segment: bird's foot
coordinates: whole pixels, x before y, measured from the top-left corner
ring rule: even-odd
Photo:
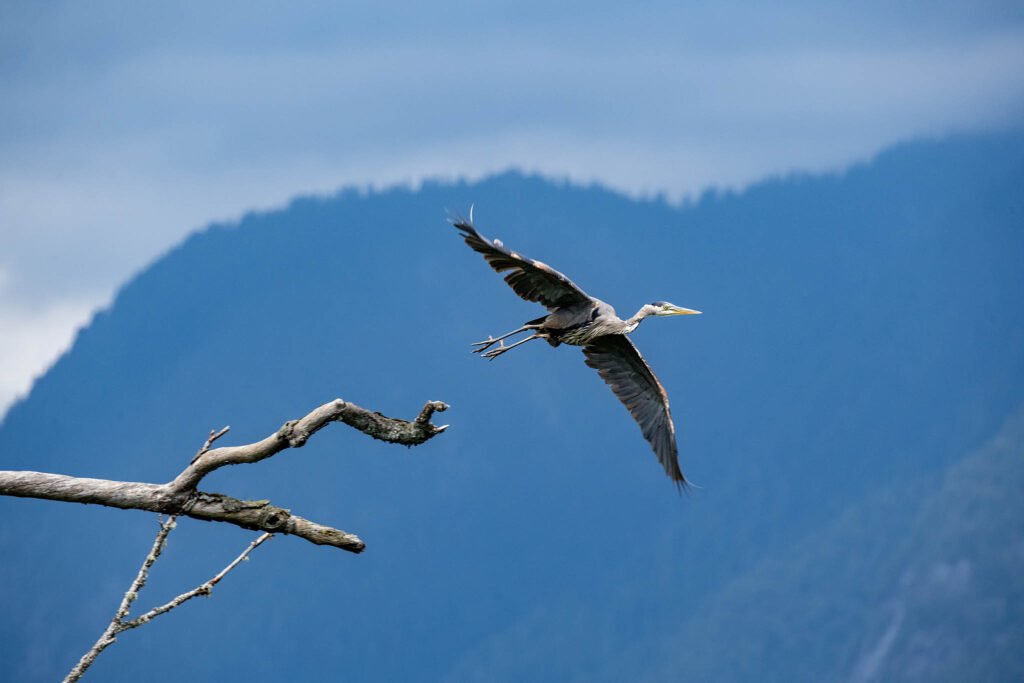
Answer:
[[[493,360],[510,349],[512,347],[506,347],[503,342],[499,342],[499,346],[486,352],[481,354],[481,356],[489,360]],[[483,352],[483,349],[479,350]]]
[[[474,348],[472,352],[475,353],[481,353],[485,351],[496,343],[500,343],[500,340],[489,336],[488,340],[473,343],[472,346],[478,348]]]

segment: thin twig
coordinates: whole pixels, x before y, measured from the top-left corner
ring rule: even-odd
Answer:
[[[154,608],[142,615],[130,621],[125,621],[133,603],[138,599],[138,594],[145,585],[149,571],[153,564],[160,556],[165,546],[168,534],[176,525],[176,520],[173,516],[162,522],[153,546],[110,623],[95,644],[81,659],[64,680],[64,683],[73,683],[79,680],[85,672],[102,652],[116,641],[116,636],[125,631],[136,628],[173,609],[199,595],[210,595],[213,588],[230,572],[242,562],[246,560],[251,552],[273,536],[269,533],[263,533],[249,544],[240,555],[208,581],[162,605]]]
[[[116,635],[122,631],[122,622],[129,612],[132,604],[138,597],[138,593],[145,586],[150,568],[159,557],[166,543],[167,536],[176,527],[176,517],[171,516],[166,521],[162,521],[151,549],[130,587],[124,596],[116,613],[103,633],[90,650],[86,652],[64,680],[64,683],[73,683],[79,680],[100,653],[116,641]]]
[[[187,601],[199,595],[211,595],[213,587],[223,579],[227,574],[248,557],[253,550],[274,536],[270,533],[264,533],[253,541],[249,545],[239,556],[210,580],[162,605],[153,609],[131,621],[123,623],[118,629],[118,633],[141,626],[154,618],[175,608]]]
[[[210,450],[213,443],[230,431],[230,426],[225,426],[218,432],[211,429],[209,436],[201,448],[192,459],[190,464],[194,464],[200,457]]]

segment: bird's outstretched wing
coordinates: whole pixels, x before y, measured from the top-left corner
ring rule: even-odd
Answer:
[[[667,394],[658,380],[635,346],[626,336],[617,334],[598,337],[583,348],[587,365],[597,370],[602,378],[626,407],[640,427],[645,438],[650,444],[668,476],[682,488],[686,486],[687,482],[679,466],[674,424],[671,416]]]
[[[499,240],[492,241],[482,236],[474,227],[471,221],[456,219],[451,221],[454,227],[460,230],[465,241],[471,248],[482,254],[493,269],[500,273],[510,271],[504,279],[520,297],[528,301],[541,303],[550,310],[575,304],[586,303],[592,299],[567,277],[544,263],[530,259],[506,248]]]

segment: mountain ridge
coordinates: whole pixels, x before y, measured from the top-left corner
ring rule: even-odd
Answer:
[[[296,512],[360,533],[370,550],[360,558],[342,558],[276,539],[205,607],[218,624],[184,608],[105,653],[96,675],[150,676],[169,648],[198,655],[164,672],[203,678],[251,672],[275,678],[334,679],[330,661],[309,660],[306,653],[344,646],[363,655],[348,674],[360,680],[441,680],[479,645],[539,616],[541,641],[530,641],[555,680],[589,676],[614,663],[607,653],[658,640],[778,547],[789,547],[838,518],[878,485],[941,471],[991,435],[1024,397],[1024,324],[1012,313],[1019,308],[1024,134],[908,144],[841,175],[769,183],[681,208],[509,173],[476,183],[300,200],[194,234],[127,284],[0,426],[1,466],[128,480],[165,481],[179,472],[211,428],[232,424],[231,444],[255,440],[335,395],[392,415],[411,417],[428,398],[452,403],[450,431],[412,454],[330,429],[294,455],[211,476],[211,489],[293,505]],[[522,348],[490,364],[468,354],[468,344],[537,316],[444,224],[444,208],[473,205],[481,231],[551,265],[622,310],[662,297],[706,312],[698,320],[649,322],[633,338],[670,392],[685,470],[703,489],[677,500],[632,421],[574,349]],[[26,616],[28,626],[0,619],[3,658],[21,679],[52,678],[90,645],[154,533],[149,515],[4,499],[3,578],[24,590],[2,597],[4,614]],[[231,529],[183,523],[151,588],[175,595],[182,577],[208,578],[203,559],[230,553],[245,540]],[[279,636],[280,650],[260,653],[222,624],[262,620]],[[98,531],[106,570],[52,559],[96,556]],[[639,659],[628,663],[638,674],[659,669]],[[83,606],[55,625],[64,605]],[[274,586],[269,599],[251,602],[265,586]]]

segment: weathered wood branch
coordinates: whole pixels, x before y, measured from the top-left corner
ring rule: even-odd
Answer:
[[[45,499],[99,505],[124,509],[136,509],[165,514],[186,516],[205,521],[226,522],[246,529],[297,536],[319,545],[327,545],[358,553],[365,549],[365,545],[356,535],[307,520],[265,500],[242,500],[221,494],[194,490],[183,495],[170,484],[157,484],[103,480],[29,471],[0,471],[0,495]]]
[[[160,556],[165,546],[168,535],[176,527],[176,517],[172,516],[160,522],[160,527],[153,544],[136,577],[125,594],[117,611],[103,633],[89,651],[84,654],[64,679],[63,683],[74,683],[79,680],[102,652],[116,641],[118,635],[123,632],[144,625],[155,618],[172,610],[199,595],[210,595],[213,589],[225,576],[246,559],[251,552],[274,535],[265,532],[249,544],[238,557],[208,581],[190,590],[130,621],[126,621],[132,605],[138,598],[147,581],[149,572],[152,566]],[[211,439],[207,441],[207,446],[217,437],[211,432]]]
[[[343,422],[377,439],[411,446],[420,444],[445,430],[448,426],[435,426],[429,421],[433,414],[448,409],[446,404],[434,401],[428,402],[413,422],[392,418],[337,399],[317,408],[303,418],[285,423],[279,430],[261,441],[251,444],[210,449],[211,444],[226,433],[227,428],[211,435],[192,463],[174,481],[164,484],[103,480],[29,471],[0,471],[0,495],[37,498],[187,516],[200,520],[226,522],[247,529],[298,536],[315,544],[331,546],[358,553],[366,546],[356,535],[307,520],[265,500],[240,500],[226,495],[199,491],[196,487],[207,474],[226,465],[258,462],[284,450],[303,446],[312,435],[333,421]]]
[[[271,538],[274,534],[264,533],[252,541],[236,558],[217,574],[206,582],[176,597],[164,604],[153,608],[144,614],[130,621],[124,621],[124,615],[120,619],[120,624],[118,628],[118,633],[136,628],[200,595],[208,596],[212,593],[212,589],[231,571],[247,558],[252,551]]]
[[[440,412],[447,410],[448,406],[441,402],[431,401],[426,404],[418,417],[412,422],[388,417],[338,399],[319,407],[301,419],[287,422],[275,433],[256,443],[240,446],[224,447],[203,451],[170,485],[178,492],[194,489],[202,478],[213,471],[227,465],[253,463],[272,456],[285,449],[302,447],[310,437],[332,421],[343,422],[379,440],[411,446],[421,444],[447,429],[447,425],[435,426],[428,421],[435,411]]]
[[[119,607],[113,618],[99,638],[89,651],[84,654],[65,678],[63,683],[74,683],[80,679],[85,672],[102,652],[116,641],[116,635],[120,632],[122,623],[129,613],[132,604],[138,597],[148,578],[149,570],[159,557],[166,543],[167,536],[175,527],[176,521],[173,516],[161,523],[151,550],[144,561],[136,577],[123,597]]]

